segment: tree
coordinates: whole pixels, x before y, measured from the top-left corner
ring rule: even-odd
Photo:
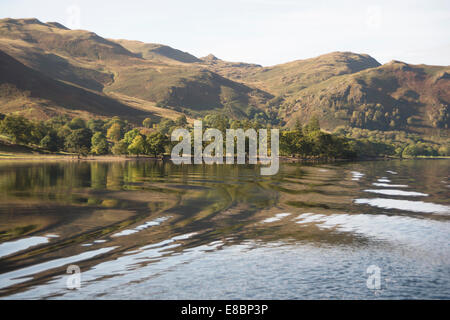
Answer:
[[[65,149],[65,141],[66,137],[70,135],[72,132],[72,131],[67,125],[63,125],[63,126],[58,128],[56,133],[57,135],[58,149]]]
[[[104,127],[105,124],[103,120],[99,119],[90,119],[87,123],[87,128],[91,130],[93,132],[100,132],[105,133],[106,131]]]
[[[84,120],[80,118],[73,118],[69,124],[69,127],[73,130],[81,129],[86,127],[86,124]]]
[[[151,128],[153,124],[153,122],[151,118],[145,118],[142,123],[142,125],[146,128]]]
[[[128,146],[126,142],[122,140],[121,140],[117,142],[116,142],[112,148],[111,150],[114,155],[122,155],[127,154],[128,150]]]
[[[302,143],[304,137],[303,136],[302,131],[298,130],[293,130],[295,131],[285,131],[281,132],[280,143],[280,148],[282,153],[285,154],[290,155],[301,154],[303,151],[301,147]]]
[[[122,127],[125,127],[126,123],[126,121],[122,120],[120,117],[116,116],[114,116],[105,123],[105,127],[108,128],[109,128],[114,124],[118,124]]]
[[[44,136],[40,142],[40,147],[47,150],[54,152],[58,150],[58,138],[55,132],[49,132],[45,137]]]
[[[156,132],[149,135],[146,140],[148,148],[148,153],[153,155],[156,156],[160,154],[163,154],[165,150],[165,147],[169,142],[167,137],[159,132]]]
[[[205,127],[214,128],[220,130],[221,132],[225,132],[228,127],[230,122],[228,117],[224,115],[220,114],[211,114],[204,117],[203,121],[205,125]],[[244,130],[249,129],[247,128],[252,126],[251,125],[245,126],[244,124]],[[251,123],[247,121],[246,124],[247,124]]]
[[[107,131],[107,138],[116,142],[120,140],[122,135],[122,128],[120,124],[118,123],[113,123],[109,129]]]
[[[144,154],[146,151],[146,142],[143,136],[139,134],[134,138],[132,142],[128,147],[128,152],[131,154],[137,155]]]
[[[309,121],[308,124],[305,125],[303,129],[305,135],[316,131],[320,131],[320,125],[317,116],[313,116]]]
[[[174,121],[169,119],[164,119],[159,123],[158,128],[161,133],[165,135],[166,134],[170,133],[171,129],[177,126],[176,125]]]
[[[32,126],[29,120],[21,116],[17,116],[9,115],[2,120],[0,124],[0,132],[4,133],[10,137],[14,143],[30,143],[31,128]]]
[[[91,139],[92,135],[91,130],[84,128],[72,131],[72,133],[67,136],[65,140],[65,146],[67,151],[85,155],[89,153],[91,146]]]
[[[41,121],[38,122],[30,123],[31,127],[30,130],[30,134],[29,141],[36,144],[39,144],[42,139],[48,134],[49,130],[45,124]]]
[[[124,135],[123,141],[129,145],[131,144],[136,136],[140,134],[140,133],[138,129],[133,129],[129,131]]]
[[[108,153],[108,144],[107,140],[105,136],[102,132],[97,132],[92,136],[91,143],[91,152],[94,154],[99,155],[103,155]]]

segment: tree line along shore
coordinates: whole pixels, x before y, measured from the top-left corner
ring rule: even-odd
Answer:
[[[193,129],[184,115],[174,120],[164,118],[156,121],[150,118],[145,118],[139,126],[118,117],[85,120],[77,117],[57,116],[45,121],[30,120],[22,116],[11,114],[0,114],[0,156],[31,153],[36,158],[42,157],[75,158],[87,157],[91,159],[115,159],[127,157],[143,157],[162,158],[168,155],[175,144],[170,138],[172,131],[177,128]],[[338,128],[332,133],[321,130],[319,120],[314,117],[307,123],[303,124],[298,121],[293,128],[280,128],[280,155],[285,159],[346,159],[379,158],[445,157],[450,155],[449,140],[445,138],[425,139],[415,134],[411,134],[401,131],[382,131],[345,127]],[[211,128],[220,129],[224,134],[227,129],[271,129],[271,125],[263,124],[257,121],[231,119],[221,114],[211,114],[202,118],[204,130]]]

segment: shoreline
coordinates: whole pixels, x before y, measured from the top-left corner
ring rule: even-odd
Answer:
[[[83,157],[83,156],[78,157],[77,155],[51,154],[4,154],[0,153],[0,161],[17,160],[31,160],[35,161],[42,160],[68,161],[119,161],[142,160],[164,160],[160,157],[146,156],[127,156],[123,155],[117,156],[111,155],[97,156],[91,155]]]
[[[11,161],[16,160],[23,161],[27,160],[34,161],[96,161],[100,162],[104,161],[108,162],[117,161],[132,161],[141,160],[164,161],[170,161],[170,157],[167,155],[157,157],[145,155],[140,156],[118,155],[105,155],[99,156],[91,155],[83,157],[83,156],[59,154],[31,154],[9,153],[0,153],[0,161]],[[429,156],[428,157],[424,156],[412,158],[382,157],[347,159],[319,158],[304,158],[284,156],[279,157],[280,162],[287,163],[297,163],[302,162],[306,163],[319,162],[325,163],[334,162],[349,162],[372,161],[378,161],[422,159],[450,159],[450,157],[440,156],[433,157]]]

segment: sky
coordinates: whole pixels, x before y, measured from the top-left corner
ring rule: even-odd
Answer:
[[[300,59],[304,59],[335,51],[350,51],[358,53],[367,53],[382,63],[398,60],[414,64],[450,65],[450,0],[396,1],[392,0],[358,1],[342,0],[338,1],[260,0],[148,0],[144,1],[130,0],[57,0],[0,0],[0,18],[37,18],[44,22],[57,21],[73,29],[83,29],[92,31],[105,38],[139,40],[144,42],[165,44],[200,57],[211,53],[223,60],[255,63],[268,66]]]

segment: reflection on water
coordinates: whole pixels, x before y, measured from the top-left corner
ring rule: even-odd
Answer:
[[[88,162],[0,162],[0,296],[7,299],[77,298],[162,299],[227,299],[376,298],[450,298],[450,207],[448,191],[450,160],[411,160],[311,165],[283,164],[277,176],[260,176],[258,167],[248,165],[176,166],[169,163],[146,161]],[[66,267],[77,264],[82,270],[82,288],[74,291],[66,288]],[[367,267],[375,264],[381,268],[382,289],[374,292],[366,287]]]
[[[424,193],[418,192],[406,191],[391,189],[378,190],[376,189],[366,189],[365,192],[375,193],[385,195],[391,195],[396,196],[394,195],[401,196],[411,196],[415,197],[420,196],[427,196],[429,195]]]
[[[278,221],[285,217],[292,215],[289,213],[278,213],[280,214],[276,214],[274,217],[268,218],[262,221],[264,223],[270,223]]]
[[[366,204],[377,207],[387,209],[395,209],[413,212],[424,213],[435,213],[450,214],[450,206],[442,205],[420,201],[400,200],[395,199],[377,198],[372,199],[356,199],[354,203],[361,204]]]
[[[0,246],[0,257],[7,256],[13,253],[18,252],[37,245],[40,244],[47,243],[49,239],[48,238],[48,237],[43,236],[45,237],[33,237],[25,238],[13,241],[1,243]]]
[[[406,188],[409,186],[405,185],[395,184],[379,183],[372,183],[372,185],[380,187],[384,187],[397,188]]]

